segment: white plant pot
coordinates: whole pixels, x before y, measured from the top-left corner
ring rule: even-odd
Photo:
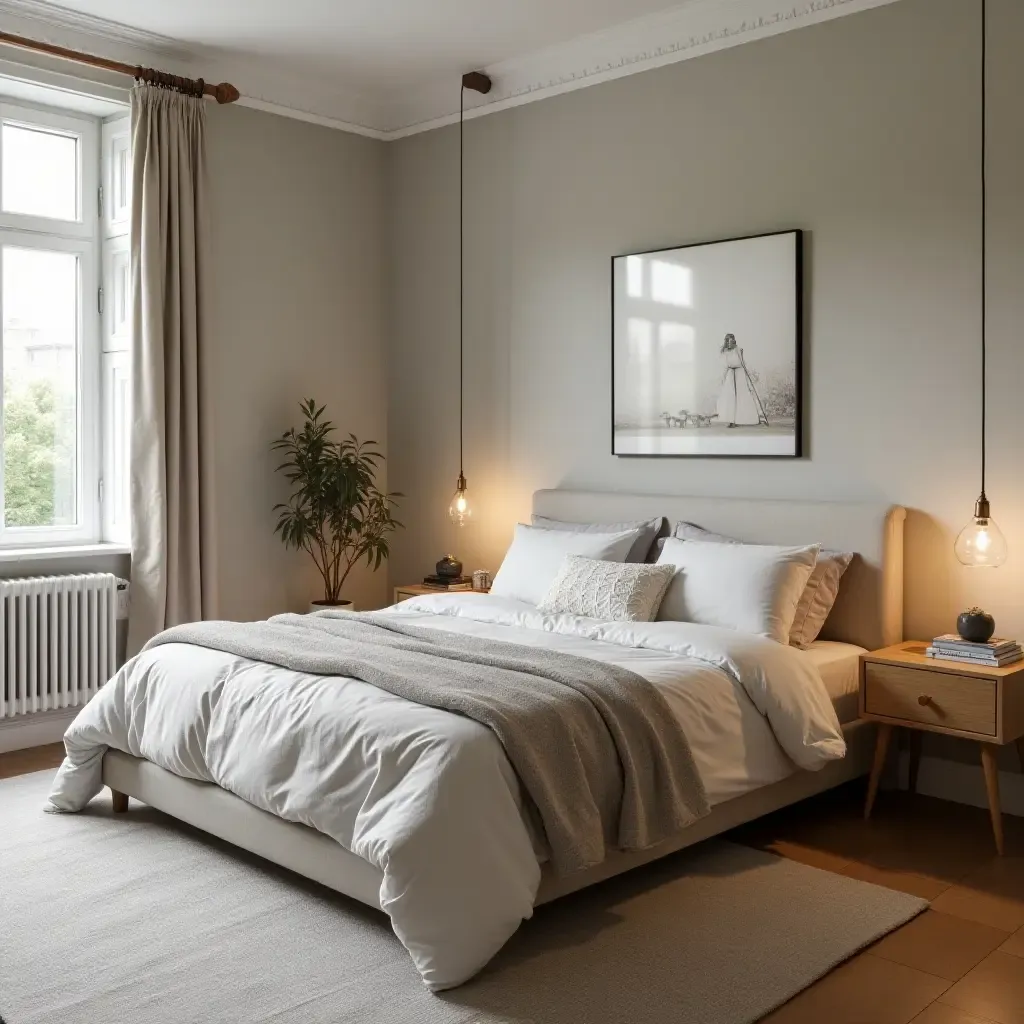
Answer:
[[[341,600],[337,602],[327,602],[322,600],[318,600],[310,603],[308,611],[311,613],[325,610],[354,611],[356,610],[353,602],[349,600]]]

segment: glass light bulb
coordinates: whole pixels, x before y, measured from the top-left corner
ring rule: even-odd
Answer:
[[[448,512],[451,522],[457,526],[465,526],[471,521],[473,512],[464,477],[460,477],[458,487],[450,503]]]
[[[976,516],[960,532],[955,540],[954,550],[957,558],[964,565],[975,567],[998,567],[1006,561],[1008,548],[1004,535],[993,518]]]

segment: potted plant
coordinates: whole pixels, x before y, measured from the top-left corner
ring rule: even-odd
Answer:
[[[377,468],[384,458],[375,448],[375,442],[360,442],[353,434],[341,440],[334,439],[334,424],[322,417],[326,408],[310,399],[300,404],[306,421],[301,431],[290,429],[270,447],[286,454],[286,459],[276,470],[285,474],[293,489],[288,501],[273,508],[280,514],[275,529],[287,547],[308,551],[324,582],[324,599],[311,602],[311,612],[323,608],[351,608],[352,602],[341,598],[343,586],[354,565],[363,559],[376,570],[389,554],[389,536],[400,524],[394,517],[395,499],[403,495],[381,491],[376,485]]]

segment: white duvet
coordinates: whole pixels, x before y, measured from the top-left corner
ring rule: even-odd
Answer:
[[[498,740],[486,727],[459,716],[411,703],[353,679],[306,675],[201,648],[177,644],[160,646],[128,662],[78,716],[65,734],[67,756],[52,787],[51,810],[78,811],[101,789],[101,760],[107,746],[141,757],[183,777],[212,782],[267,812],[317,828],[383,872],[380,901],[428,988],[439,990],[460,984],[478,972],[532,912],[546,850],[524,809],[517,780]],[[614,623],[563,615],[547,615],[518,602],[473,593],[416,598],[390,610],[420,625],[556,649],[624,666],[659,686],[682,723],[713,804],[783,778],[797,767],[814,770],[845,754],[837,716],[816,668],[799,652],[769,640],[720,628],[681,623]]]

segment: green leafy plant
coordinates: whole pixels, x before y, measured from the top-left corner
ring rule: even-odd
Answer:
[[[26,527],[65,525],[74,522],[74,474],[76,443],[74,402],[60,401],[53,381],[43,378],[17,389],[8,377],[4,382],[3,422],[4,448],[4,515],[7,526]]]
[[[333,424],[323,416],[325,409],[310,398],[300,405],[306,421],[301,431],[290,429],[270,447],[286,454],[286,459],[276,470],[284,474],[293,487],[288,502],[276,505],[274,511],[280,513],[275,529],[286,546],[309,552],[324,582],[326,603],[338,602],[344,584],[354,565],[363,559],[376,570],[389,555],[389,537],[402,524],[393,517],[399,492],[383,492],[376,486],[376,473],[384,458],[375,447],[376,442],[361,442],[353,435],[335,441]]]

